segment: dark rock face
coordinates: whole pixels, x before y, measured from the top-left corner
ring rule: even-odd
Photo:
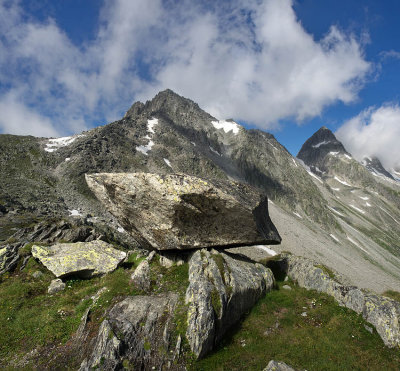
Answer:
[[[91,356],[82,363],[80,370],[91,370],[97,368],[105,370],[113,370],[122,368],[124,362],[134,365],[135,369],[141,370],[162,369],[181,370],[186,369],[177,362],[171,363],[179,357],[180,338],[173,340],[173,332],[174,324],[172,320],[178,298],[177,294],[171,293],[160,296],[139,296],[129,297],[114,306],[109,313],[107,318],[101,325]]]
[[[186,301],[189,305],[188,312],[188,326],[186,335],[193,353],[200,358],[209,353],[231,327],[267,292],[271,290],[274,284],[274,278],[270,269],[237,255],[212,250],[211,252],[204,249],[195,252],[189,262],[189,286],[186,293]]]
[[[330,153],[341,154],[345,154],[350,155],[345,149],[341,142],[338,141],[335,136],[330,130],[325,127],[322,127],[315,133],[304,143],[299,152],[297,156],[300,159],[308,166],[312,169],[313,172],[317,174],[326,171],[325,164],[325,157]]]
[[[362,163],[373,175],[384,176],[394,180],[394,177],[385,169],[380,161],[377,157],[365,157],[362,162]]]
[[[166,250],[211,247],[228,247],[261,244],[279,244],[281,239],[268,214],[268,199],[249,186],[234,182],[220,181],[207,181],[191,176],[180,174],[160,175],[144,173],[135,173],[131,174],[119,173],[117,174],[92,174],[86,176],[88,184],[98,198],[112,214],[116,216],[125,229],[139,239],[142,246],[149,249]]]
[[[18,246],[14,245],[7,245],[0,248],[0,274],[2,274],[6,272],[11,271],[15,268],[18,262],[19,257],[18,252]]]

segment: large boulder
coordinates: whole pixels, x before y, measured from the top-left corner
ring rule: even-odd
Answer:
[[[125,252],[115,249],[112,245],[99,240],[88,242],[66,243],[60,243],[50,246],[40,246],[36,245],[32,246],[32,255],[36,258],[52,272],[55,276],[59,278],[75,275],[87,278],[98,275],[108,273],[116,269],[119,264],[123,261],[126,256]]]
[[[204,249],[195,252],[189,262],[189,286],[186,293],[186,301],[188,305],[188,325],[186,335],[192,351],[199,359],[212,350],[225,334],[266,292],[271,290],[274,284],[274,278],[271,270],[242,256],[214,250],[210,252]]]
[[[172,293],[156,296],[137,296],[129,297],[114,306],[101,326],[90,357],[82,363],[81,370],[91,370],[99,368],[105,370],[112,370],[124,367],[130,369],[145,370],[160,369],[184,370],[185,366],[180,366],[177,358],[181,342],[179,335],[175,340],[173,335],[174,325],[173,317],[179,294]]]
[[[382,296],[374,294],[366,290],[362,290],[354,286],[343,285],[339,280],[327,273],[325,269],[312,260],[288,254],[282,256],[282,260],[278,263],[291,279],[295,281],[302,287],[315,290],[326,293],[334,297],[340,305],[347,307],[362,315],[366,321],[375,326],[376,330],[386,345],[390,347],[400,347],[400,303],[392,299]]]
[[[86,174],[86,180],[89,187],[110,212],[116,216],[124,229],[134,235],[145,248],[162,250],[213,247],[228,247],[261,244],[279,244],[281,239],[275,227],[269,218],[267,197],[248,186],[231,181],[207,181],[191,176],[180,174],[159,175],[147,173],[123,173],[111,174]]]

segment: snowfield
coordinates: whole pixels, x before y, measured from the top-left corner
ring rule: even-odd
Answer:
[[[225,133],[231,132],[236,135],[238,134],[241,126],[235,122],[231,121],[221,120],[217,121],[213,121],[211,122],[213,126],[217,129],[221,129],[224,130]]]

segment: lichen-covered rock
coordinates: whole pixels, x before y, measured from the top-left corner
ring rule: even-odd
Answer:
[[[158,175],[147,173],[123,173],[111,174],[104,173],[100,174],[86,174],[86,180],[89,187],[110,212],[116,216],[125,230],[133,234],[145,248],[162,250],[179,249],[191,249],[195,247],[217,247],[280,243],[280,236],[269,218],[267,198],[249,186],[234,182],[222,181],[206,181],[192,176],[181,174]]]
[[[210,252],[205,249],[195,252],[189,262],[189,286],[186,293],[186,301],[189,305],[188,312],[188,326],[186,335],[193,353],[200,358],[212,350],[214,346],[223,336],[230,327],[236,323],[267,291],[271,290],[274,284],[273,274],[269,269],[242,256],[214,250]]]
[[[64,282],[60,279],[55,279],[53,280],[52,280],[48,288],[48,293],[50,294],[54,294],[61,291],[65,289],[66,286]]]
[[[15,268],[18,262],[19,255],[18,254],[18,247],[13,245],[7,245],[5,246],[0,248],[0,274],[2,274],[6,272],[11,271]]]
[[[305,258],[291,255],[284,255],[280,263],[282,267],[290,278],[295,281],[302,287],[315,290],[326,293],[334,297],[340,305],[345,306],[362,315],[366,321],[375,326],[376,330],[386,345],[390,347],[400,347],[400,303],[394,300],[362,290],[354,286],[343,285],[335,279],[331,277],[313,261]]]
[[[283,362],[282,362],[271,360],[263,371],[302,371],[300,370],[295,369]]]
[[[116,269],[118,265],[126,256],[125,252],[115,249],[112,245],[102,241],[97,240],[90,242],[66,243],[61,243],[50,246],[40,246],[34,245],[32,248],[32,255],[36,258],[54,274],[60,278],[72,275],[77,275],[88,278],[93,276],[110,272]]]
[[[81,370],[91,370],[97,367],[106,370],[114,370],[126,365],[130,365],[139,370],[166,369],[181,370],[185,369],[176,362],[172,365],[173,360],[177,357],[177,350],[179,353],[181,338],[177,338],[176,342],[172,335],[174,325],[173,320],[174,311],[178,298],[176,292],[158,296],[139,296],[129,297],[114,306],[110,311],[107,318],[102,324],[91,356],[82,363]]]

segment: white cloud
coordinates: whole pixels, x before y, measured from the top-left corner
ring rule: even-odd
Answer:
[[[190,0],[179,1],[106,0],[102,9],[95,38],[81,45],[75,45],[51,17],[41,23],[24,14],[18,3],[0,0],[0,82],[0,102],[5,102],[10,93],[23,112],[34,112],[37,117],[47,118],[42,120],[47,130],[67,134],[82,130],[93,124],[99,124],[119,118],[134,100],[151,98],[160,90],[169,88],[196,101],[205,109],[219,118],[231,117],[249,122],[266,129],[278,124],[279,120],[290,116],[300,120],[320,114],[324,107],[338,101],[347,103],[356,99],[371,65],[364,58],[361,44],[353,37],[332,26],[322,40],[316,40],[306,32],[294,13],[291,0],[268,0],[263,2],[238,0],[223,2],[207,1],[203,4]],[[6,132],[10,128],[1,121],[0,131]],[[29,125],[20,128],[30,134]]]
[[[400,133],[400,107],[395,104],[387,104],[378,108],[372,107],[362,112],[357,116],[344,123],[335,134],[345,147],[356,159],[361,160],[367,156],[375,156],[379,158],[386,169],[400,168],[400,147],[399,143]]]

